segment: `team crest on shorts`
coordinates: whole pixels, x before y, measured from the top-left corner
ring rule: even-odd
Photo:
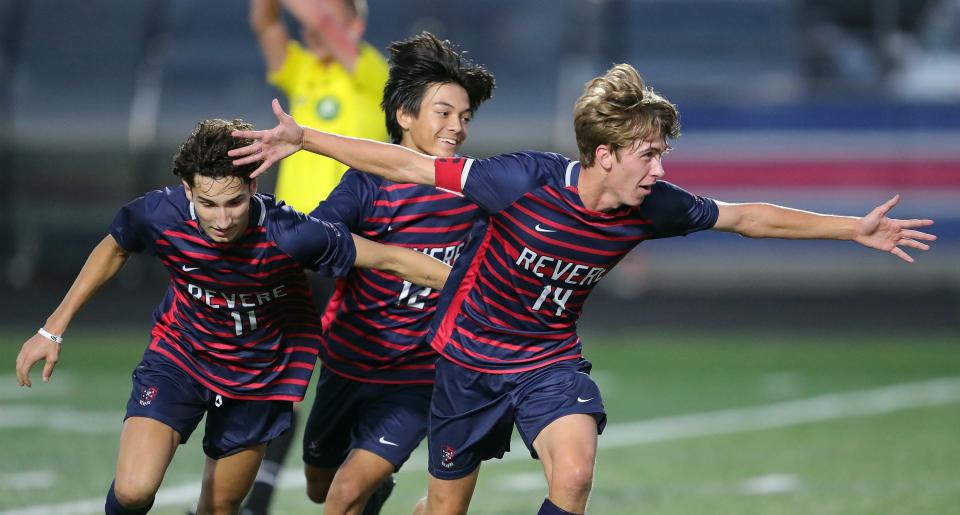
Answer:
[[[139,403],[142,406],[146,406],[150,405],[152,401],[156,396],[158,392],[158,388],[154,386],[151,386],[144,389],[140,396]]]
[[[456,449],[448,445],[442,445],[440,449],[441,455],[441,465],[445,468],[453,468],[453,460],[456,453]]]
[[[320,441],[316,440],[312,440],[307,444],[307,448],[306,450],[309,455],[313,457],[317,457],[322,454],[322,450],[320,445]]]

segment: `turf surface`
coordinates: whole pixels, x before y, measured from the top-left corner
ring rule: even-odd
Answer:
[[[589,334],[583,339],[609,414],[609,446],[602,435],[590,513],[723,514],[938,514],[954,512],[960,501],[960,402],[951,399],[925,406],[903,397],[903,405],[868,415],[833,414],[822,420],[765,429],[714,430],[715,419],[704,417],[699,435],[685,438],[668,430],[681,416],[776,404],[791,400],[860,391],[939,378],[960,378],[960,344],[954,335],[795,334],[766,332],[754,333]],[[50,384],[42,384],[35,368],[33,389],[17,388],[12,366],[24,332],[7,331],[0,345],[0,360],[8,364],[8,373],[0,376],[0,437],[4,443],[0,463],[0,514],[40,507],[35,513],[96,513],[112,476],[123,406],[129,393],[129,374],[144,349],[145,335],[128,332],[77,332],[70,339]],[[516,446],[507,460],[484,464],[471,513],[534,514],[546,491],[539,465]],[[198,482],[203,461],[198,437],[180,449],[161,489],[172,500],[159,502],[152,514],[182,514],[195,500],[189,489]],[[406,514],[425,488],[422,448],[398,476],[398,485],[383,514]],[[318,513],[298,487],[299,444],[288,459],[285,485],[274,502],[276,514]],[[652,440],[639,433],[633,442],[627,423],[655,419],[666,422],[667,431]]]

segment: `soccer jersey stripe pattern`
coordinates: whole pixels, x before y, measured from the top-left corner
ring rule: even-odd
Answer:
[[[182,187],[151,192],[122,208],[111,225],[111,234],[121,247],[132,252],[146,252],[157,256],[170,273],[170,281],[165,297],[154,313],[151,343],[146,352],[164,356],[211,390],[233,399],[302,400],[318,355],[321,324],[310,295],[303,269],[312,268],[331,273],[342,273],[354,263],[355,255],[352,238],[345,227],[324,223],[291,210],[268,195],[252,196],[249,227],[234,243],[214,243],[200,228],[192,204],[187,200]]]
[[[437,291],[412,284],[390,274],[373,270],[354,269],[341,279],[324,315],[324,336],[321,349],[321,360],[330,371],[357,381],[376,383],[432,383],[437,355],[430,347],[426,337],[440,295]],[[457,259],[481,210],[457,195],[429,186],[394,183],[350,169],[330,196],[311,213],[316,217],[344,223],[352,232],[381,243],[401,246],[425,253],[450,264]]]
[[[558,154],[529,152],[484,159],[436,159],[436,183],[479,205],[485,212],[461,258],[462,264],[455,267],[440,300],[439,313],[431,337],[432,346],[442,355],[466,368],[491,373],[517,373],[581,357],[581,343],[575,327],[591,291],[628,252],[644,240],[685,234],[713,227],[718,213],[715,201],[692,195],[664,181],[658,182],[639,207],[624,207],[611,212],[594,212],[583,205],[577,187],[581,166]]]

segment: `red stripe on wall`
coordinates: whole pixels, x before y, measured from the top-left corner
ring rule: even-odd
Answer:
[[[667,173],[665,179],[687,189],[703,186],[741,187],[843,187],[858,188],[867,186],[878,187],[939,188],[960,188],[960,161],[951,161],[879,160],[842,162],[794,161],[706,162],[683,161],[667,163],[665,167]]]

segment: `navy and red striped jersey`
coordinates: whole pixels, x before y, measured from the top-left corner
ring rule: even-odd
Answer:
[[[379,383],[433,383],[436,355],[425,338],[440,294],[430,289],[414,285],[388,273],[367,269],[351,269],[346,277],[338,280],[337,289],[326,310],[320,360],[330,371],[354,380]],[[329,197],[311,213],[318,218],[343,223],[354,233],[378,242],[406,247],[425,253],[450,264],[457,258],[480,211],[478,207],[459,196],[428,186],[395,183],[350,169]]]
[[[109,232],[124,250],[157,255],[170,274],[170,283],[163,301],[155,311],[151,342],[146,352],[164,356],[211,390],[233,399],[302,400],[317,358],[321,326],[302,270],[307,267],[328,274],[343,274],[353,265],[356,253],[351,234],[343,227],[302,215],[269,195],[255,194],[251,199],[249,226],[241,237],[230,243],[214,243],[199,226],[193,206],[181,186],[148,193],[121,208]]]
[[[580,174],[580,164],[556,153],[524,152],[479,160],[460,158],[436,159],[436,186],[463,195],[482,208],[486,215],[477,223],[466,248],[444,287],[431,335],[432,346],[445,357],[465,367],[489,373],[515,373],[581,357],[581,345],[576,326],[586,299],[605,274],[642,240],[678,236],[713,227],[719,212],[715,201],[695,196],[669,183],[658,181],[639,207],[624,207],[611,213],[588,210],[581,201],[577,186]]]

